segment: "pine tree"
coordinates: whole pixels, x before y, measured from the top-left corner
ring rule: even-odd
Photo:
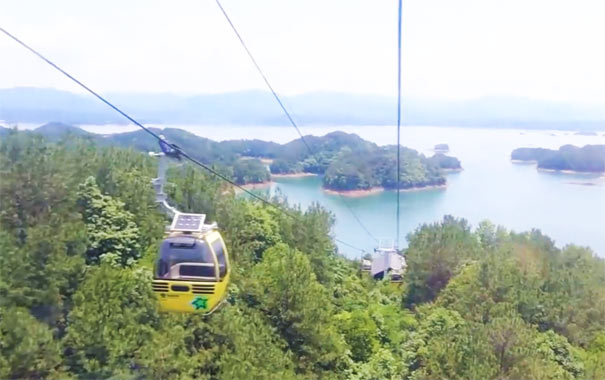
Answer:
[[[135,223],[133,214],[125,210],[123,203],[108,196],[102,194],[93,177],[89,177],[78,187],[78,202],[81,208],[88,232],[89,244],[86,254],[88,262],[94,264],[104,261],[113,265],[130,266],[140,257],[139,236],[139,230]]]

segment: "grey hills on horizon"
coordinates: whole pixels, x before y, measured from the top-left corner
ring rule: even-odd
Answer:
[[[492,96],[475,99],[456,101],[404,98],[402,103],[403,125],[459,126],[496,128],[559,129],[585,131],[605,130],[605,107],[597,105],[566,103],[507,96]],[[152,124],[272,126],[288,125],[288,121],[270,92],[259,90],[249,90],[218,94],[180,95],[165,93],[104,93],[108,100],[139,121]],[[75,93],[51,88],[17,87],[0,90],[0,120],[7,126],[23,123],[45,123],[51,121],[73,124],[125,124],[127,120],[90,95]],[[336,126],[358,125],[392,125],[396,123],[396,98],[387,96],[351,94],[332,92],[315,92],[282,97],[283,102],[299,125]]]

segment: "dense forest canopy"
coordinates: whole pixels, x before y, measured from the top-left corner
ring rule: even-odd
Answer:
[[[428,162],[432,165],[445,170],[457,171],[462,169],[461,163],[457,158],[453,157],[440,153],[436,153],[436,154],[428,158]]]
[[[578,147],[571,145],[565,145],[556,150],[540,148],[521,148],[515,149],[510,156],[514,160],[537,162],[538,168],[552,170],[568,170],[580,172],[605,172],[605,145],[587,145],[583,147]]]
[[[150,183],[157,163],[139,150],[105,146],[86,139],[71,138],[51,142],[38,135],[12,131],[0,139],[0,379],[362,379],[404,379],[408,380],[461,379],[595,380],[605,378],[605,263],[588,248],[570,245],[560,249],[538,230],[518,234],[484,221],[473,230],[465,220],[447,216],[440,222],[422,225],[408,236],[407,269],[402,285],[372,280],[359,271],[359,263],[339,256],[331,236],[332,216],[317,204],[304,211],[279,201],[294,217],[246,199],[235,197],[229,187],[187,164],[169,170],[169,199],[183,212],[206,212],[209,220],[218,222],[233,260],[233,278],[226,305],[209,317],[158,313],[150,283],[153,264],[167,219],[156,208]]]
[[[396,146],[381,147],[365,152],[361,152],[348,149],[344,149],[337,155],[328,168],[323,179],[324,186],[329,189],[344,190],[369,189],[375,187],[380,187],[391,189],[397,189],[397,168],[396,164],[397,154]],[[428,159],[414,150],[406,148],[401,148],[400,188],[405,189],[444,185],[446,181],[442,169],[449,165],[460,167],[459,161],[454,158],[441,155]],[[455,162],[449,162],[450,158]]]

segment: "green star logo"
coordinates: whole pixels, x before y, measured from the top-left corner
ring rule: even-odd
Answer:
[[[198,296],[190,303],[194,308],[196,310],[200,310],[207,309],[208,306],[207,305],[208,300],[206,297],[202,297]]]

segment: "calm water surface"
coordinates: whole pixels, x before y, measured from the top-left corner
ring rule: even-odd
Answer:
[[[579,136],[572,132],[550,131],[505,130],[445,127],[404,127],[402,131],[402,144],[431,156],[434,144],[447,143],[450,147],[450,155],[460,158],[464,171],[448,175],[448,189],[431,190],[401,193],[401,241],[405,243],[405,236],[421,224],[437,221],[447,214],[465,218],[474,225],[486,219],[512,230],[521,231],[538,228],[555,240],[558,246],[573,243],[590,247],[605,258],[605,178],[594,175],[571,175],[538,172],[534,165],[513,164],[510,160],[510,152],[517,147],[535,147],[558,148],[563,145],[605,144],[605,137],[601,131],[598,136]],[[354,219],[344,202],[356,213],[373,235],[379,238],[395,239],[396,233],[396,192],[390,191],[362,198],[346,198],[325,194],[321,189],[321,179],[314,177],[293,179],[278,179],[268,191],[275,192],[279,187],[291,203],[297,203],[305,207],[317,201],[336,215],[334,237],[371,252],[375,244]],[[277,127],[225,127],[175,126],[215,140],[255,138],[283,143],[298,138],[293,128]],[[326,127],[322,128],[302,128],[305,134],[323,135],[333,130],[344,130],[381,145],[392,144],[396,138],[395,127]],[[94,132],[111,133],[117,131],[110,126],[84,128]],[[341,245],[341,251],[351,257],[358,257],[360,253]]]

